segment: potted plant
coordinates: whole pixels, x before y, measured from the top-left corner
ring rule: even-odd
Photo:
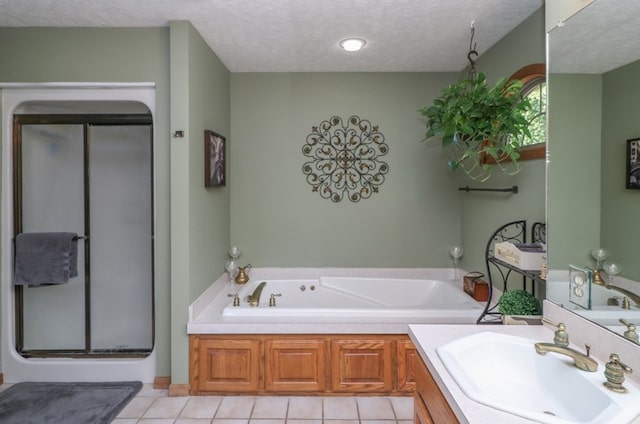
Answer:
[[[521,95],[523,84],[519,79],[509,80],[502,78],[493,86],[488,83],[485,75],[480,71],[476,76],[469,77],[445,88],[439,97],[435,99],[433,105],[418,110],[426,119],[426,130],[425,140],[435,137],[441,137],[442,145],[450,151],[451,158],[448,163],[452,171],[461,168],[474,179],[485,180],[490,176],[493,162],[510,175],[519,172],[519,139],[526,135],[530,137],[529,124],[526,114],[531,108],[530,101]]]
[[[521,289],[516,289],[504,292],[498,301],[498,310],[503,316],[503,323],[508,324],[537,324],[542,320],[540,302],[530,293]]]

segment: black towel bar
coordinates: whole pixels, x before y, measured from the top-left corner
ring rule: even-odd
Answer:
[[[463,187],[459,187],[458,191],[463,191],[467,192],[474,191],[498,192],[505,192],[518,193],[518,187],[519,186],[515,185],[509,188],[471,188],[468,186]]]

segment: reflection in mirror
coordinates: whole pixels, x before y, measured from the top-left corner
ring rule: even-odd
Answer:
[[[633,337],[630,325],[640,326],[640,263],[637,259],[640,236],[637,213],[640,208],[640,191],[626,189],[627,140],[640,137],[640,77],[640,3],[635,0],[595,1],[548,34],[549,140],[547,223],[549,227],[549,269],[565,271],[561,283],[550,280],[547,285],[548,299],[567,307],[622,335]],[[593,278],[602,277],[602,285],[590,284],[590,309],[571,301],[574,288],[569,282],[569,265],[598,270]],[[606,249],[607,258],[599,262],[591,256],[591,250],[599,248]]]

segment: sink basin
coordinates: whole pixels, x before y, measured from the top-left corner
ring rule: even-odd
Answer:
[[[542,356],[535,352],[534,344],[537,340],[491,332],[482,332],[459,339],[437,348],[437,352],[446,368],[463,392],[475,401],[491,407],[542,423],[596,423],[611,422],[622,423],[629,422],[640,414],[640,389],[627,379],[624,384],[630,392],[622,395],[604,388],[604,365],[600,364],[598,371],[592,373],[581,371],[573,366],[573,359],[552,353]]]

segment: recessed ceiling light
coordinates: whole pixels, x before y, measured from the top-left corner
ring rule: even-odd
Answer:
[[[351,52],[357,51],[361,49],[366,43],[366,41],[362,39],[356,38],[349,38],[341,41],[340,41],[339,45],[345,50]]]

